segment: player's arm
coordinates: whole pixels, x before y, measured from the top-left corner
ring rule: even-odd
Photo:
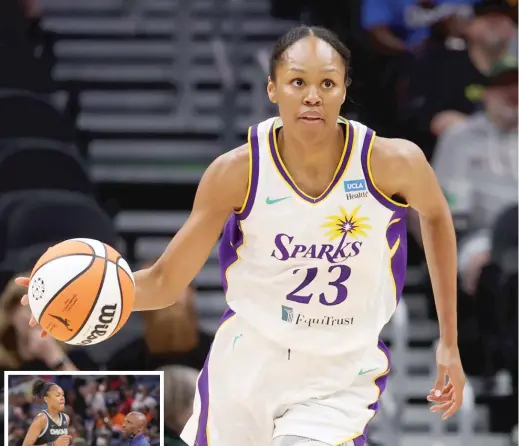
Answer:
[[[152,310],[166,307],[174,303],[179,295],[192,281],[205,263],[219,238],[226,221],[233,210],[241,208],[247,192],[249,165],[248,147],[245,145],[220,156],[208,168],[201,180],[196,194],[192,211],[184,225],[174,237],[163,254],[153,266],[135,273],[136,287],[136,296],[134,311]]]
[[[421,225],[422,236],[436,303],[440,328],[440,338],[450,345],[457,345],[457,263],[456,242],[453,222],[449,207],[435,174],[419,147],[406,140],[391,140],[379,138],[380,142],[386,146],[386,153],[391,154],[386,161],[387,168],[382,178],[384,188],[404,198],[411,207],[418,211]]]
[[[438,182],[435,174],[420,148],[408,141],[377,138],[372,159],[372,170],[378,186],[389,196],[397,194],[406,200],[409,205],[418,211],[420,220],[423,243],[432,284],[439,322],[440,342],[437,354],[438,373],[435,389],[439,394],[437,399],[432,395],[432,401],[445,403],[435,407],[433,411],[445,411],[443,418],[449,417],[461,407],[465,378],[461,364],[457,342],[457,256],[454,226],[448,204]],[[450,383],[446,387],[445,380],[448,375]]]
[[[31,424],[25,437],[22,446],[33,446],[36,441],[41,433],[45,428],[47,420],[45,414],[39,413],[41,414],[37,415]]]

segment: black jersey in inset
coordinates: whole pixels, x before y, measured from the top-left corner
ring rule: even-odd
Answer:
[[[64,413],[60,412],[59,415],[60,419],[60,423],[58,424],[54,422],[46,410],[41,411],[45,416],[47,421],[46,426],[37,439],[34,445],[45,445],[50,444],[55,441],[61,436],[68,435],[68,426],[67,419]]]

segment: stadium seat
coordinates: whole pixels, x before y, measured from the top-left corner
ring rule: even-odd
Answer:
[[[77,136],[73,122],[55,108],[45,95],[40,95],[23,90],[0,89],[0,138],[12,138],[23,137],[46,138],[66,142],[73,142]]]
[[[0,199],[0,222],[6,221],[5,230],[0,236],[3,241],[5,255],[0,265],[0,271],[6,275],[29,270],[48,247],[66,239],[77,238],[91,238],[100,240],[114,247],[117,243],[117,234],[114,226],[108,215],[104,212],[92,198],[76,193],[64,191],[40,191],[36,192],[28,191],[25,197],[20,194],[18,204],[12,204],[4,207],[4,211],[10,214],[8,220],[3,213]]]
[[[84,161],[77,152],[66,145],[54,141],[30,140],[21,139],[0,150],[0,194],[18,190],[37,189],[56,189],[72,191],[90,195],[94,193],[94,186],[84,165]]]

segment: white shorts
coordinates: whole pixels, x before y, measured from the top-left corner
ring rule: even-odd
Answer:
[[[365,446],[367,425],[379,409],[379,399],[385,387],[390,368],[390,359],[388,349],[381,341],[372,348],[355,355],[336,357],[314,355],[291,351],[263,337],[241,318],[229,309],[224,315],[204,367],[199,376],[192,416],[180,436],[190,446],[270,446],[274,438],[281,436],[297,436],[310,438],[331,445],[350,444],[356,446]]]

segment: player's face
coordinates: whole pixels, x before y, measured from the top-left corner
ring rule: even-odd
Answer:
[[[284,124],[297,125],[299,133],[306,138],[310,138],[335,127],[341,106],[345,99],[346,92],[345,79],[345,66],[339,54],[327,43],[313,36],[309,36],[297,42],[286,50],[276,70],[276,81],[269,80],[267,89],[271,101],[278,104],[279,112]]]
[[[65,397],[63,389],[61,387],[54,385],[49,390],[45,398],[47,405],[61,411],[65,409]]]

